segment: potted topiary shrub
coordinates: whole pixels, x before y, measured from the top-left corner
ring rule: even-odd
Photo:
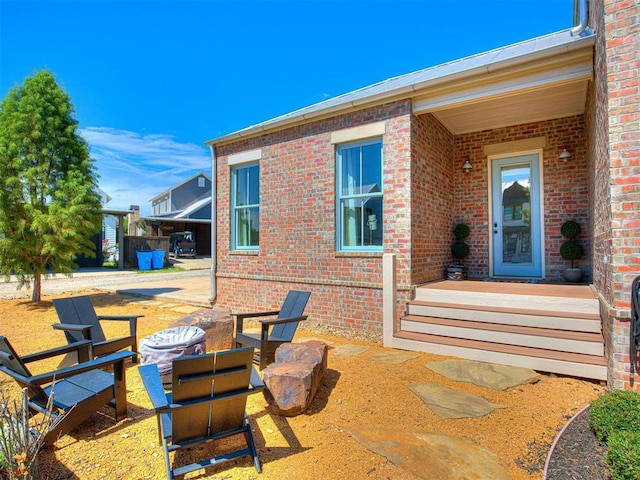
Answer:
[[[576,222],[571,220],[564,223],[561,228],[561,234],[569,239],[560,246],[560,254],[564,260],[571,261],[571,267],[564,269],[563,274],[564,277],[567,282],[577,283],[582,281],[583,273],[580,268],[574,266],[574,261],[583,257],[584,253],[584,249],[576,240],[581,231],[581,226]]]
[[[458,223],[453,230],[455,240],[451,247],[451,252],[456,262],[447,268],[447,279],[452,280],[466,280],[468,275],[468,267],[460,262],[470,254],[470,247],[464,240],[470,236],[470,228],[465,223]]]

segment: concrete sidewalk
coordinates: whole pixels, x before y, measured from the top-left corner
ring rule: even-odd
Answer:
[[[125,295],[138,295],[160,299],[164,301],[183,303],[205,307],[211,307],[211,277],[210,273],[211,265],[211,257],[199,257],[195,258],[169,258],[169,263],[173,266],[186,270],[184,275],[177,274],[160,279],[153,278],[158,274],[139,275],[147,278],[135,278],[133,282],[112,286],[102,287],[104,289]]]
[[[199,257],[194,259],[188,258],[168,259],[173,266],[186,270],[184,274],[180,272],[164,275],[159,279],[155,279],[156,274],[143,275],[144,279],[136,275],[135,282],[113,285],[108,285],[99,288],[121,294],[145,296],[160,299],[166,302],[175,302],[207,307],[211,307],[211,276],[210,272],[211,262],[211,257]]]
[[[107,285],[99,288],[120,294],[145,296],[161,300],[165,302],[174,302],[206,307],[211,307],[211,285],[210,272],[206,270],[202,270],[203,275],[195,277],[191,276],[185,277],[178,274],[171,278],[166,278],[156,281],[146,281],[142,283],[138,282],[129,284],[112,285]]]

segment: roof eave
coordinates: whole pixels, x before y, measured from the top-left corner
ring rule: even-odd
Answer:
[[[595,44],[595,34],[576,38],[568,42],[516,56],[497,60],[491,60],[479,66],[454,72],[412,84],[384,91],[327,107],[305,112],[309,107],[302,108],[297,116],[294,112],[273,119],[205,142],[205,145],[214,146],[245,139],[280,130],[326,117],[341,114],[360,109],[364,107],[387,102],[403,98],[410,98],[429,88],[446,83],[494,72],[502,69],[590,47]],[[404,76],[395,77],[381,83],[396,81]],[[360,90],[364,90],[372,86],[368,86]]]

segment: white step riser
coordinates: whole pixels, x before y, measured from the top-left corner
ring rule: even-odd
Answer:
[[[578,319],[566,317],[555,317],[497,312],[474,310],[467,310],[459,308],[453,308],[408,304],[408,314],[430,317],[442,318],[519,326],[526,326],[582,332],[595,333],[601,333],[601,322],[598,320],[592,320]]]
[[[458,347],[396,338],[394,337],[390,345],[384,346],[411,351],[420,351],[438,355],[459,357],[465,359],[522,367],[545,372],[551,372],[560,374],[605,381],[607,380],[607,366],[585,364],[579,363],[517,355]]]
[[[466,305],[480,306],[489,311],[492,307],[505,308],[519,308],[537,310],[547,310],[557,312],[566,312],[570,314],[577,314],[582,313],[599,315],[599,303],[597,299],[572,298],[497,293],[475,292],[469,292],[449,290],[425,289],[416,289],[414,299],[427,302],[449,303],[462,308]]]
[[[408,321],[404,320],[401,324],[401,330],[404,331],[456,338],[489,342],[558,351],[600,356],[604,356],[604,346],[600,343],[576,340],[518,334],[449,326]]]

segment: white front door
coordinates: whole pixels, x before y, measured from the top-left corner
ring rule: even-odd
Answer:
[[[538,153],[491,159],[492,189],[492,199],[493,276],[539,278],[543,276],[542,216],[541,211],[540,159]]]

